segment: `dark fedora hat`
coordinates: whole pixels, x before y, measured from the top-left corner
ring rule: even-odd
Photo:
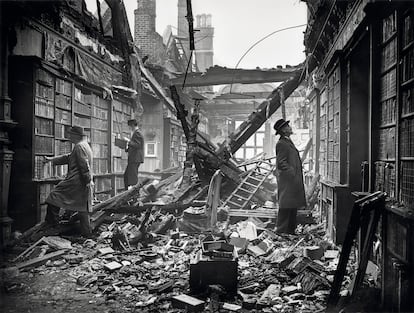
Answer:
[[[72,126],[68,131],[68,133],[75,134],[73,135],[83,136],[85,135],[84,130],[82,127],[78,126]]]
[[[127,125],[130,126],[136,126],[138,125],[138,121],[135,119],[130,119],[127,121]]]
[[[280,119],[276,121],[273,127],[276,132],[276,134],[278,134],[282,128],[290,122],[291,121],[287,121],[283,119]]]

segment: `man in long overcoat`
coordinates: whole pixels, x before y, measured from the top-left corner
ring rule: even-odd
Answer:
[[[302,165],[299,153],[289,136],[293,133],[288,121],[280,119],[273,125],[277,135],[280,134],[280,138],[276,145],[276,159],[277,165],[276,170],[276,174],[278,186],[278,200],[279,206],[277,222],[277,232],[284,233],[294,234],[296,227],[296,222],[297,210],[302,207],[306,206],[305,192],[304,187],[303,180]]]
[[[77,211],[79,216],[82,235],[89,235],[91,231],[90,226],[89,213],[91,208],[91,204],[93,184],[93,177],[91,167],[93,157],[91,149],[86,139],[83,128],[78,126],[73,126],[68,130],[69,139],[74,145],[72,153],[53,157],[46,157],[44,161],[51,161],[53,165],[59,165],[68,164],[68,171],[66,177],[54,187],[46,200],[47,206],[46,222],[53,225],[59,223],[59,208],[72,211]]]
[[[131,136],[131,140],[127,142],[127,145],[125,150],[128,154],[128,161],[127,166],[124,173],[124,181],[125,189],[138,183],[138,172],[140,164],[144,162],[144,138],[139,130],[138,123],[136,119],[131,119],[127,121],[132,134]]]

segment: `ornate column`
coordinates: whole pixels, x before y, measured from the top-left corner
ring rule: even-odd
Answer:
[[[7,18],[7,9],[0,4],[1,17],[0,18],[0,103],[0,225],[1,229],[0,238],[0,246],[3,246],[10,238],[12,220],[8,215],[8,201],[11,169],[11,165],[14,153],[9,148],[10,143],[9,136],[9,132],[16,124],[11,118],[11,107],[12,101],[8,94],[8,78],[9,38],[10,25]]]

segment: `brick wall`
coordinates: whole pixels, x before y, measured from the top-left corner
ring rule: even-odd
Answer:
[[[137,45],[141,51],[143,56],[147,56],[149,57],[148,61],[152,63],[163,65],[167,58],[165,46],[163,44],[162,37],[155,31],[155,23],[156,13],[155,0],[138,0],[138,8],[134,12],[135,16],[134,39],[135,45]]]

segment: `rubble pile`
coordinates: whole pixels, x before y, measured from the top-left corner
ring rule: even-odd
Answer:
[[[206,201],[196,200],[203,188],[194,188],[194,184],[185,190],[180,189],[181,175],[173,175],[168,182],[146,182],[134,190],[126,192],[127,198],[121,196],[99,205],[104,216],[96,226],[93,238],[88,239],[68,235],[65,231],[72,223],[63,223],[58,230],[39,228],[23,235],[24,239],[14,246],[15,256],[9,260],[8,267],[3,269],[4,287],[11,293],[25,291],[16,278],[28,272],[33,276],[59,274],[66,278],[60,284],[67,286],[60,289],[71,288],[98,303],[115,305],[123,309],[153,312],[194,311],[226,311],[231,312],[257,310],[263,312],[313,312],[324,311],[340,252],[329,242],[323,239],[324,233],[322,225],[298,225],[297,236],[273,233],[274,221],[251,216],[244,220],[235,221],[230,219],[226,207],[219,207],[216,213],[217,221],[212,227]]]
[[[323,310],[338,257],[338,250],[332,250],[330,244],[321,238],[320,226],[304,226],[298,235],[278,235],[266,228],[262,228],[259,219],[250,219],[235,224],[219,223],[219,233],[188,234],[176,228],[176,223],[162,235],[150,230],[145,236],[136,241],[140,218],[132,219],[128,215],[119,220],[100,225],[97,238],[76,242],[53,236],[45,237],[16,259],[14,266],[19,272],[30,271],[35,275],[59,271],[72,278],[78,292],[90,294],[93,300],[100,299],[102,303],[115,302],[126,308],[143,308],[155,312],[171,311],[175,308],[188,310],[211,311],[221,308],[228,311],[255,310],[266,312],[315,312]],[[167,214],[158,219],[153,217],[149,229],[159,229],[160,221],[171,215]],[[27,262],[53,254],[57,254],[40,262]],[[13,284],[5,282],[8,289],[13,293]],[[309,253],[309,248],[313,251],[320,247],[320,253]],[[208,262],[214,262],[213,271]]]

